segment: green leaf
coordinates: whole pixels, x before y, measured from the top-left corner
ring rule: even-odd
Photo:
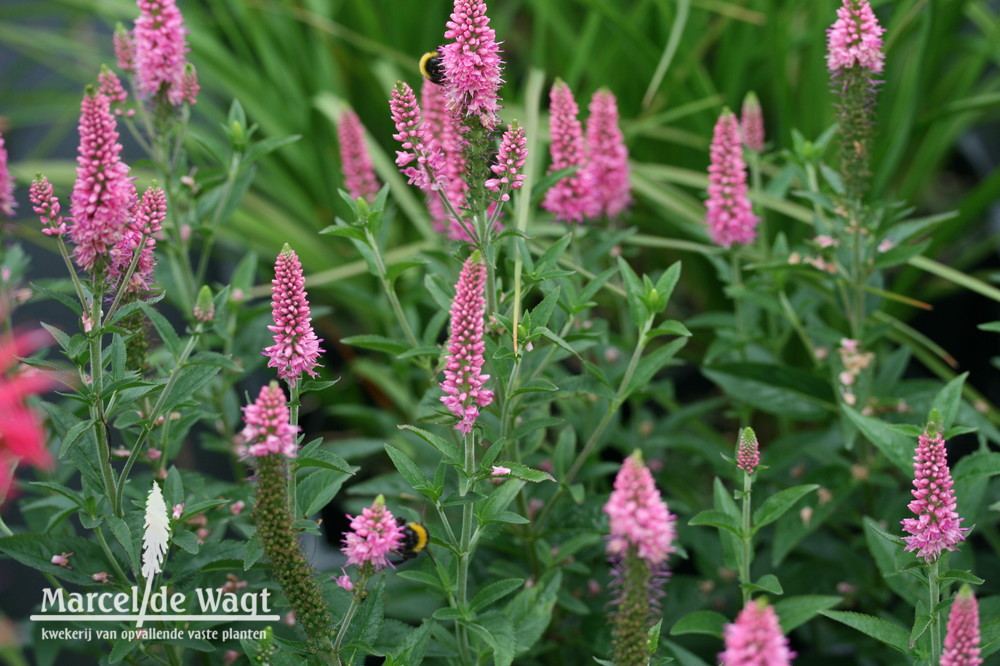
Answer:
[[[768,497],[753,514],[753,532],[778,519],[805,495],[819,488],[819,484],[806,484],[786,489]]]
[[[405,453],[389,444],[385,444],[384,449],[401,475],[413,489],[434,501],[439,498],[439,494],[429,479]]]
[[[671,636],[689,634],[706,634],[721,639],[723,626],[729,622],[725,616],[715,611],[700,610],[691,613],[676,621],[669,631]]]
[[[514,478],[535,483],[546,481],[556,481],[549,473],[533,469],[523,464],[511,461],[502,461],[496,464],[511,470],[509,474],[499,478]]]
[[[462,620],[465,616],[458,608],[444,607],[438,609],[432,614],[432,618],[443,622],[447,621]]]
[[[823,595],[800,595],[786,598],[776,602],[774,606],[775,611],[778,616],[783,633],[788,634],[794,629],[804,624],[821,611],[831,608],[839,603],[843,599],[837,596]]]
[[[247,540],[247,546],[243,564],[244,571],[248,571],[263,555],[263,545],[259,537],[256,534]]]
[[[317,469],[298,481],[296,495],[297,504],[300,516],[309,516],[318,512],[336,496],[344,482],[351,476],[343,472],[325,469]]]
[[[986,581],[978,577],[968,571],[962,570],[949,570],[939,576],[939,581],[952,580],[973,585],[983,585]]]
[[[758,580],[747,585],[750,590],[766,592],[769,594],[779,596],[785,594],[778,578],[772,574],[766,574]]]
[[[911,654],[909,647],[909,636],[907,631],[900,626],[884,619],[855,612],[827,610],[822,610],[820,614],[853,628],[907,655]]]
[[[884,530],[871,518],[866,516],[863,520],[864,526],[877,534],[887,541],[904,548],[907,544],[900,536],[890,533]]]
[[[124,550],[129,560],[130,565],[133,572],[138,572],[141,566],[139,557],[138,542],[133,541],[132,535],[128,524],[122,519],[113,515],[107,518],[106,521],[111,531],[115,538]]]
[[[632,321],[636,328],[641,331],[651,316],[643,300],[646,291],[642,283],[627,262],[620,255],[617,259],[619,271],[623,279],[627,300]]]
[[[420,258],[397,262],[387,267],[386,272],[386,278],[390,281],[395,281],[402,273],[411,268],[427,265],[429,263],[426,259]]]
[[[959,408],[961,404],[962,390],[966,379],[969,373],[965,372],[958,376],[946,384],[936,396],[932,404],[932,409],[936,409],[940,412],[943,423],[939,424],[945,430],[952,426],[958,413]]]
[[[671,361],[679,350],[687,343],[687,339],[682,337],[666,344],[640,360],[628,384],[626,391],[626,396],[630,395],[645,388],[657,373],[661,369]]]
[[[515,655],[515,646],[517,642],[511,620],[501,614],[494,614],[488,623],[490,627],[471,622],[464,623],[469,629],[483,640],[491,649],[494,654],[494,666],[511,666]],[[481,618],[481,622],[487,623],[487,618]]]
[[[562,579],[562,571],[557,569],[543,575],[538,585],[527,588],[522,588],[507,605],[504,612],[513,624],[517,642],[517,653],[522,654],[531,649],[542,636],[550,624],[553,608],[556,602]]]
[[[96,543],[82,537],[73,537],[48,534],[19,534],[0,538],[0,552],[29,567],[79,585],[92,585],[91,573],[105,569],[108,564],[105,554]],[[51,562],[51,557],[63,553],[74,553],[69,562],[70,568],[58,566]]]
[[[407,344],[401,343],[379,335],[357,335],[344,338],[340,341],[345,344],[383,352],[395,355],[408,351],[411,347]]]
[[[524,579],[520,578],[511,578],[493,582],[485,586],[475,594],[470,604],[470,610],[474,613],[512,593],[524,585]]]
[[[835,398],[828,383],[813,373],[801,369],[765,363],[749,363],[742,363],[714,365],[703,368],[702,372],[731,397],[745,402],[765,412],[799,420],[823,420],[836,410]]]
[[[534,379],[519,387],[511,393],[511,397],[525,393],[538,392],[557,392],[560,388],[545,378],[540,377]]]
[[[359,241],[363,243],[367,243],[367,238],[363,230],[357,227],[337,225],[330,225],[321,230],[319,234],[348,238]]]
[[[656,337],[666,335],[691,336],[692,334],[688,328],[681,322],[674,320],[668,320],[663,322],[658,326],[647,333],[646,338],[647,343]]]
[[[418,436],[437,450],[444,456],[446,461],[453,463],[460,464],[462,459],[462,455],[458,447],[454,444],[436,435],[418,427],[410,425],[399,425],[398,429],[412,432]]]
[[[296,458],[293,463],[296,470],[311,467],[334,470],[351,475],[353,474],[353,470],[350,464],[342,458],[325,449],[317,448],[310,451],[308,455]]]
[[[717,510],[706,510],[697,514],[689,520],[688,524],[693,526],[706,525],[726,530],[740,537],[742,533],[742,527],[737,520],[731,516]]]
[[[162,341],[170,353],[175,359],[180,356],[182,349],[181,342],[173,327],[165,317],[146,303],[142,302],[140,307],[153,324]]]
[[[895,465],[909,476],[913,470],[913,457],[916,444],[912,439],[894,430],[884,422],[874,418],[862,415],[852,408],[842,404],[841,409],[855,426]]]

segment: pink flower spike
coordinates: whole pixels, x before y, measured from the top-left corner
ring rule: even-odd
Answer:
[[[960,527],[962,519],[958,515],[951,474],[947,462],[945,443],[936,426],[932,422],[919,438],[914,459],[914,488],[911,492],[914,498],[907,507],[918,517],[901,520],[903,530],[913,536],[904,536],[903,540],[907,542],[906,551],[917,551],[916,555],[928,563],[938,558],[943,550],[954,551],[965,538],[965,532],[969,529]]]
[[[484,186],[490,191],[501,193],[500,200],[504,202],[508,201],[510,197],[506,190],[515,190],[521,187],[525,178],[520,172],[524,165],[527,155],[525,130],[515,124],[507,129],[503,134],[500,147],[497,154],[497,163],[490,167],[496,177],[485,181]]]
[[[347,517],[351,519],[350,531],[346,533],[342,550],[347,557],[347,563],[361,566],[372,565],[376,571],[389,565],[388,555],[402,548],[404,537],[403,530],[393,515],[384,504],[384,499],[380,494],[370,507],[364,508],[361,515]]]
[[[676,534],[676,517],[670,513],[655,484],[650,471],[644,464],[641,454],[637,451],[624,460],[615,480],[614,488],[603,510],[610,518],[610,538],[607,545],[607,553],[613,557],[623,557],[629,547],[636,547],[637,555],[652,567],[659,567],[665,564],[668,557],[675,549],[672,543]]]
[[[358,116],[352,109],[346,109],[340,116],[337,128],[341,159],[341,166],[344,177],[344,185],[353,199],[363,198],[369,203],[373,202],[380,186],[375,175],[371,159],[365,143],[365,131]]]
[[[163,93],[171,105],[178,106],[186,101],[192,105],[197,88],[191,89],[190,81],[185,81],[186,74],[187,30],[183,23],[183,18],[174,0],[136,0],[141,15],[136,19],[133,34],[134,56],[133,60],[136,74],[136,82],[139,93],[151,99]]]
[[[827,65],[830,72],[836,74],[854,67],[860,67],[868,70],[874,74],[881,74],[884,66],[884,55],[882,51],[882,35],[885,31],[879,24],[872,10],[868,0],[843,0],[842,6],[837,10],[837,19],[827,32],[828,44]]]
[[[740,121],[740,126],[744,144],[750,150],[757,153],[762,153],[765,149],[765,132],[761,105],[755,93],[751,92],[745,96],[742,107]]]
[[[156,236],[161,230],[162,224],[166,218],[167,203],[164,191],[157,187],[151,187],[145,191],[136,208],[128,227],[110,254],[109,278],[116,281],[124,277],[138,247],[139,256],[134,270],[127,285],[118,285],[119,288],[132,293],[143,293],[149,289],[156,262],[154,251],[156,246]]]
[[[487,271],[478,249],[466,260],[460,273],[451,310],[450,336],[444,373],[446,377],[440,385],[445,394],[440,400],[460,419],[454,428],[467,435],[471,431],[479,414],[479,408],[487,406],[493,401],[493,392],[482,387],[491,376],[480,373],[484,362],[483,354],[485,347],[483,339],[485,304],[484,292]]]
[[[275,277],[272,283],[272,310],[274,325],[268,327],[273,334],[275,344],[263,350],[263,354],[269,357],[268,367],[277,368],[279,378],[287,380],[298,380],[304,372],[313,377],[317,376],[318,357],[324,350],[318,346],[322,340],[317,338],[310,320],[311,315],[301,264],[295,252],[286,243],[275,262]]]
[[[79,128],[80,141],[77,162],[77,176],[71,198],[71,216],[73,223],[68,232],[75,246],[74,257],[77,264],[86,271],[92,270],[99,258],[106,257],[120,240],[127,227],[135,190],[128,173],[128,168],[120,159],[121,146],[118,142],[119,136],[115,119],[110,110],[109,99],[104,95],[89,88],[82,101]]]
[[[711,163],[709,167],[709,181],[706,219],[713,241],[727,249],[733,244],[748,244],[755,240],[758,217],[753,213],[747,192],[746,169],[742,154],[742,148],[738,123],[736,117],[731,111],[725,110],[717,121],[711,146]]]
[[[737,455],[737,467],[749,475],[753,474],[760,462],[759,445],[755,433],[751,428],[747,427],[741,431],[738,442]]]
[[[983,663],[980,653],[980,633],[978,603],[970,587],[966,583],[956,595],[951,608],[943,651],[940,661],[940,666],[978,666]]]
[[[59,216],[61,206],[58,198],[54,194],[52,186],[44,176],[37,175],[29,190],[29,199],[33,206],[33,211],[40,216],[40,220],[43,226],[42,233],[51,236],[61,236],[67,232],[67,226],[63,218]]]
[[[619,124],[619,114],[615,95],[606,89],[601,89],[594,93],[589,107],[590,113],[587,123],[587,150],[589,157],[585,179],[591,183],[594,209],[590,216],[605,215],[609,218],[617,218],[631,202],[629,177],[628,153]]]
[[[13,194],[14,190],[14,178],[9,174],[8,161],[8,155],[2,134],[0,134],[0,216],[8,218],[12,218],[17,204]]]
[[[574,167],[581,167],[575,172],[559,181],[547,191],[542,207],[555,215],[557,220],[581,223],[585,217],[593,216],[594,204],[586,166],[587,158],[581,123],[578,119],[578,108],[571,90],[565,82],[558,79],[550,91],[550,153],[553,160],[548,173]]]
[[[498,120],[499,102],[498,91],[502,82],[501,73],[502,62],[494,30],[490,28],[484,0],[454,0],[454,10],[446,24],[445,39],[455,40],[439,49],[444,71],[444,79],[450,106],[464,116],[479,115],[481,125],[489,130],[495,127]]]
[[[411,87],[404,82],[399,82],[394,89],[390,101],[390,109],[396,132],[392,137],[401,143],[404,151],[397,151],[396,165],[400,167],[400,172],[408,177],[408,183],[425,190],[432,189],[433,179],[441,165],[441,158],[439,153],[426,144],[425,133],[422,127],[421,110]],[[428,175],[428,168],[432,173]]]
[[[281,454],[293,459],[296,455],[296,435],[298,428],[289,424],[289,411],[284,393],[276,381],[262,388],[255,403],[243,407],[245,427],[239,435],[250,456],[261,457],[271,454]]]
[[[472,241],[463,222],[455,219],[441,198],[447,198],[452,210],[461,213],[466,207],[466,198],[469,187],[465,179],[466,165],[465,151],[467,144],[464,135],[467,130],[457,113],[448,107],[444,88],[424,78],[421,93],[421,104],[423,112],[423,123],[420,128],[427,151],[438,158],[435,174],[437,186],[425,190],[434,228],[439,232],[446,232],[451,240]]]
[[[109,100],[114,109],[115,115],[122,115],[121,105],[125,103],[127,99],[127,93],[117,75],[111,70],[105,66],[102,66],[98,79],[99,87],[99,92],[105,95]]]
[[[129,72],[134,72],[135,54],[135,46],[130,34],[121,23],[117,23],[113,38],[113,46],[118,67],[124,71]]]
[[[510,474],[511,472],[510,468],[508,468],[501,466],[491,466],[491,476],[505,476]]]
[[[788,666],[796,655],[788,648],[788,639],[782,634],[778,618],[773,608],[763,598],[749,601],[732,624],[727,624],[724,629],[725,651],[718,656],[722,666]]]

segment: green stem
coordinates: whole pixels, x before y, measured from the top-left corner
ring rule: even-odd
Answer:
[[[459,554],[456,601],[460,610],[464,613],[468,600],[468,583],[469,565],[472,552],[473,526],[473,503],[464,503],[462,510],[462,522],[459,547]],[[466,479],[465,483],[460,484],[459,493],[463,498],[472,488],[470,481],[475,472],[475,437],[471,430],[464,438],[464,472]],[[469,652],[468,635],[464,628],[456,622],[456,627],[462,659],[462,663],[469,663],[468,656]]]
[[[751,524],[751,494],[752,478],[750,474],[743,472],[744,481],[742,503],[742,552],[740,562],[740,580],[744,606],[750,601],[751,593],[749,586],[751,582],[750,573],[750,568],[753,556]]]
[[[294,432],[296,432],[296,438],[298,438],[298,426],[300,403],[301,390],[300,381],[296,379],[287,380],[290,395],[289,406],[289,420]],[[290,466],[288,481],[289,511],[294,521],[298,518],[297,509],[297,480],[296,467],[294,461]]]
[[[102,314],[101,305],[103,298],[103,290],[98,283],[99,278],[94,279],[95,288],[90,315],[93,328],[89,338],[90,363],[92,398],[89,410],[91,420],[94,424],[96,451],[106,495],[116,515],[122,516],[120,505],[115,502],[115,492],[114,475],[110,460],[110,446],[109,435],[105,421],[103,399],[103,381]]]
[[[353,595],[351,603],[344,617],[334,642],[333,647],[333,655],[338,666],[342,664],[340,657],[340,650],[350,624],[360,605],[362,594],[369,580],[365,578],[359,582],[358,588],[362,592],[358,592]]]
[[[98,526],[93,530],[96,535],[100,546],[106,557],[111,564],[116,574],[122,582],[129,580],[128,576],[125,573],[120,566],[117,560],[113,555],[103,533],[101,526]]]
[[[941,636],[940,613],[936,610],[940,600],[939,577],[939,559],[934,559],[930,564],[928,568],[929,592],[929,606],[928,611],[931,617],[930,626],[931,654],[930,664],[936,664],[939,662],[942,648]]]

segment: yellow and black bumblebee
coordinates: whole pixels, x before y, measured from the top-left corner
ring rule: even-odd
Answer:
[[[438,51],[431,51],[424,54],[419,61],[419,68],[421,73],[425,78],[438,85],[444,85],[444,80],[445,74],[442,57]]]
[[[404,540],[397,551],[398,559],[393,563],[401,563],[416,557],[420,552],[424,551],[429,543],[429,533],[427,529],[423,524],[415,522],[408,522],[401,518],[396,519],[403,532]]]

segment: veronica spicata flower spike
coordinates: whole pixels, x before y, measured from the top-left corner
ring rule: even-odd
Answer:
[[[505,202],[509,200],[509,192],[502,191],[505,187],[510,190],[516,190],[522,186],[525,175],[520,172],[524,165],[527,154],[525,129],[516,125],[507,128],[502,137],[501,144],[497,154],[496,164],[490,167],[496,177],[485,181],[484,186],[490,191],[501,193],[500,200]]]
[[[162,92],[174,107],[186,102],[193,105],[196,101],[197,85],[191,86],[190,74],[186,72],[187,30],[183,23],[183,18],[174,0],[137,0],[140,16],[136,19],[132,37],[134,52],[133,61],[136,74],[136,82],[139,93],[152,99]]]
[[[299,427],[291,425],[289,421],[290,415],[284,392],[278,384],[272,381],[269,385],[262,387],[255,402],[243,407],[245,427],[239,435],[247,454],[258,458],[274,454],[281,454],[291,458],[296,456],[296,434]]]
[[[274,324],[268,327],[274,335],[274,345],[264,349],[262,353],[269,357],[268,367],[277,368],[279,377],[290,381],[299,379],[304,371],[315,378],[319,354],[324,351],[319,345],[322,340],[317,338],[310,320],[310,309],[305,289],[301,263],[293,250],[285,244],[275,263],[275,277],[272,282],[272,311]]]
[[[722,666],[788,666],[796,655],[788,648],[788,639],[782,634],[778,617],[773,608],[763,598],[749,601],[737,617],[734,623],[726,625],[724,629],[725,651],[718,656]]]
[[[130,34],[122,24],[118,22],[113,37],[113,47],[118,67],[124,71],[129,72],[134,72],[135,68],[135,45]]]
[[[751,91],[744,98],[740,119],[740,127],[744,144],[750,150],[757,153],[762,153],[765,149],[765,132],[761,105],[755,93]]]
[[[578,118],[578,107],[569,86],[559,79],[550,90],[550,153],[553,160],[548,173],[572,167],[582,167],[559,181],[547,191],[542,207],[555,215],[558,220],[580,223],[594,212],[594,203],[588,175],[586,168],[587,157],[581,124]]]
[[[8,155],[2,134],[0,134],[0,216],[11,218],[17,205],[13,195],[14,189],[14,180],[9,171],[8,164]]]
[[[931,423],[919,438],[914,461],[913,499],[907,507],[918,517],[903,519],[903,530],[913,536],[904,536],[903,540],[907,542],[906,551],[916,551],[916,555],[928,563],[938,558],[943,550],[953,551],[965,538],[965,532],[969,529],[960,527],[961,519],[956,510],[957,505],[953,488],[953,482],[947,462],[945,443],[935,424]]]
[[[347,517],[351,520],[350,531],[346,533],[342,550],[347,557],[347,564],[354,564],[360,567],[370,565],[377,571],[389,565],[388,555],[402,547],[404,538],[402,529],[394,516],[384,503],[384,498],[380,495],[371,506],[363,509],[360,515]]]
[[[479,252],[475,250],[465,262],[459,276],[451,311],[450,334],[445,369],[445,379],[440,385],[445,394],[440,400],[460,419],[454,428],[466,434],[471,431],[479,414],[479,408],[487,406],[492,402],[493,392],[482,387],[491,376],[480,373],[484,362],[483,352],[485,347],[483,339],[484,328],[486,267]]]
[[[120,159],[121,146],[118,142],[119,136],[115,119],[110,110],[109,98],[89,88],[82,101],[79,128],[80,141],[77,162],[77,176],[71,198],[72,225],[68,232],[75,245],[74,256],[76,262],[84,271],[93,269],[98,258],[107,256],[118,242],[128,225],[131,206],[135,195],[135,189],[129,176],[129,169]]]
[[[33,211],[40,216],[40,220],[43,226],[42,233],[51,236],[60,236],[66,233],[67,225],[59,214],[61,210],[59,199],[54,194],[53,188],[45,176],[39,174],[33,181],[29,191],[29,199],[33,205]]]
[[[747,427],[740,432],[737,449],[737,467],[749,475],[753,474],[760,462],[759,447],[758,441],[754,432],[751,428]]]
[[[375,175],[371,159],[365,143],[364,128],[357,114],[352,109],[346,109],[340,116],[337,128],[341,159],[341,166],[344,177],[344,184],[352,198],[363,198],[370,203],[373,202],[379,189],[379,184]]]
[[[619,123],[619,114],[615,95],[606,89],[601,89],[594,93],[589,106],[590,114],[587,123],[586,133],[588,158],[586,179],[592,187],[593,207],[591,216],[604,215],[610,218],[617,218],[631,202],[629,178],[628,152]]]
[[[713,241],[726,248],[734,244],[750,244],[756,236],[756,228],[759,218],[753,213],[747,192],[746,167],[743,158],[739,127],[735,114],[725,109],[716,124],[710,151],[709,182],[706,219]]]
[[[451,240],[471,240],[463,223],[455,219],[441,199],[442,194],[447,198],[452,209],[460,213],[466,208],[466,199],[469,188],[465,178],[466,168],[465,150],[468,145],[464,135],[467,130],[456,111],[448,107],[443,87],[424,78],[421,93],[421,104],[423,113],[422,136],[430,153],[439,156],[435,175],[440,190],[426,190],[428,207],[435,231],[446,232]]]
[[[155,255],[156,237],[166,217],[167,203],[164,191],[156,186],[146,190],[138,204],[127,228],[111,253],[108,276],[114,281],[123,277],[131,263],[136,248],[141,247],[135,269],[127,285],[119,285],[119,289],[123,289],[127,292],[140,293],[149,289],[156,261]]]
[[[978,603],[970,587],[966,583],[956,595],[950,612],[943,652],[940,661],[940,666],[978,666],[983,663],[980,653],[980,633]]]
[[[390,109],[396,132],[392,137],[402,143],[403,151],[396,151],[397,157],[395,162],[400,172],[408,177],[408,184],[415,185],[426,192],[432,189],[434,176],[441,167],[441,152],[433,150],[427,144],[422,126],[422,114],[412,88],[404,82],[399,82],[394,89],[390,101]],[[429,169],[433,175],[427,174]]]
[[[502,62],[494,30],[490,28],[484,0],[454,0],[454,10],[446,26],[445,39],[455,40],[440,48],[448,99],[451,106],[464,116],[478,115],[482,126],[490,130],[496,126],[499,107],[498,91],[502,82],[501,73]]]
[[[884,67],[884,56],[882,52],[882,35],[885,31],[879,24],[871,8],[869,0],[843,0],[842,6],[837,10],[837,20],[827,31],[828,43],[827,66],[831,73],[837,73],[856,66],[866,69],[873,74],[881,74]]]

